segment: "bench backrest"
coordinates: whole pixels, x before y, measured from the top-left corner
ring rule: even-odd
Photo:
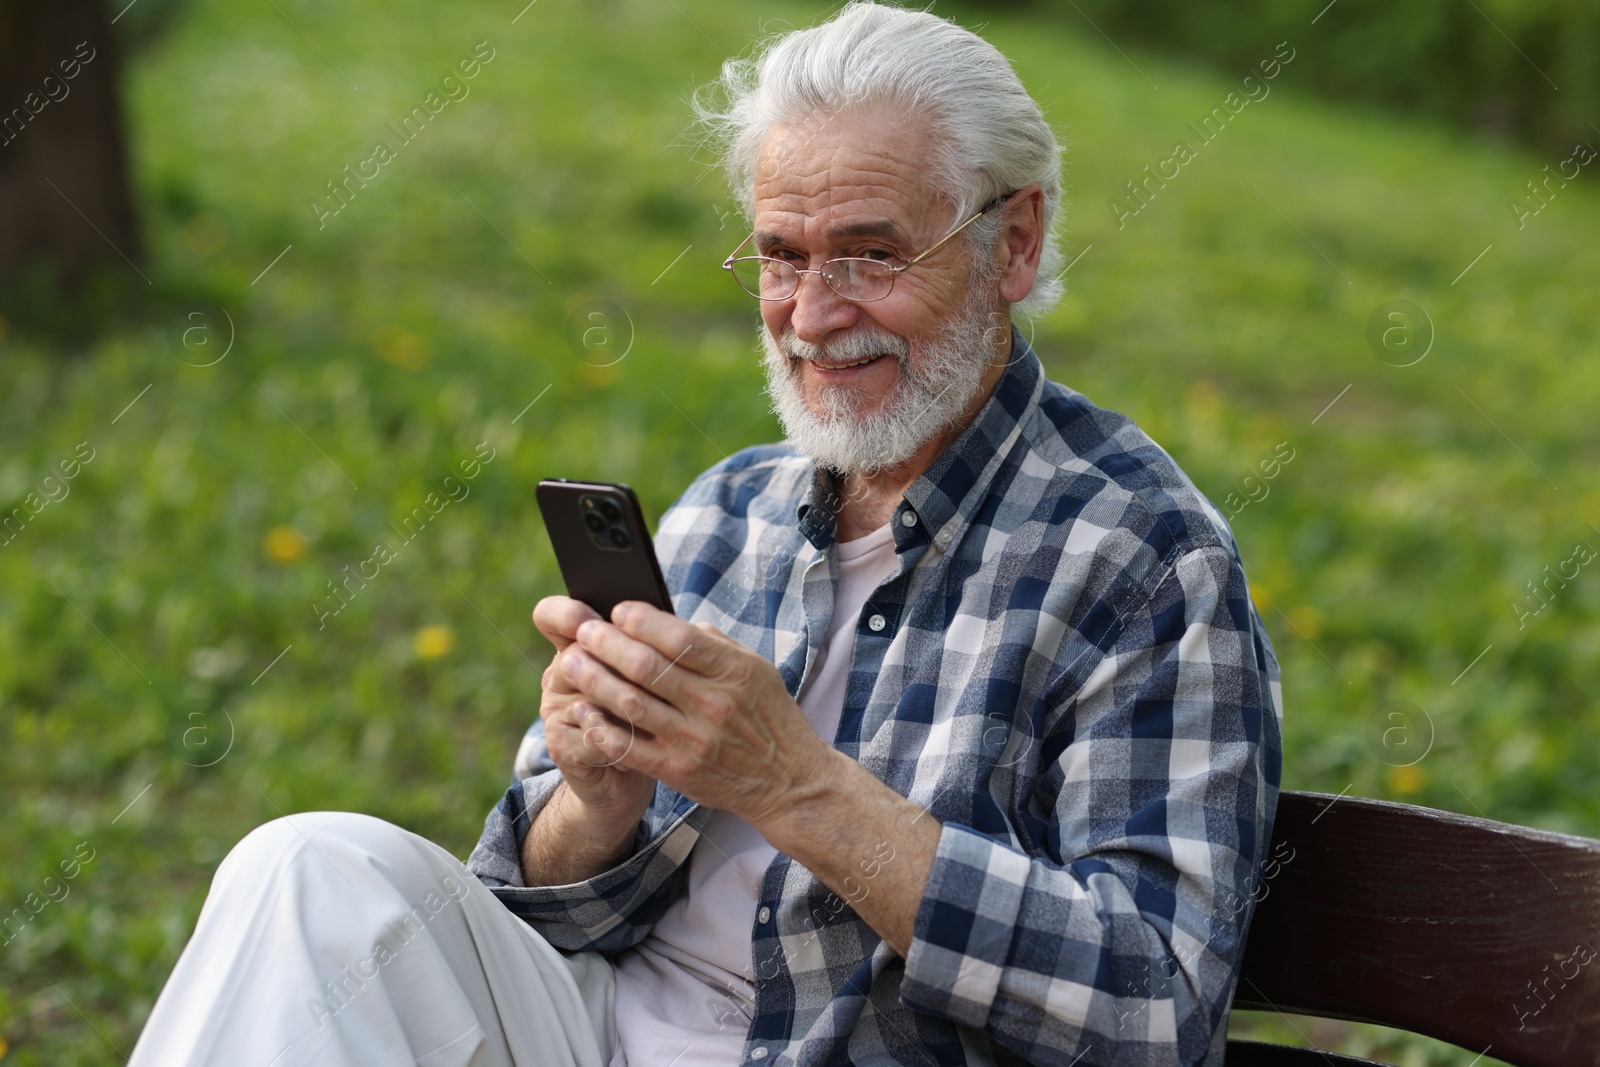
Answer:
[[[1275,822],[1272,877],[1261,882],[1234,1007],[1370,1022],[1424,1034],[1525,1067],[1600,1065],[1600,842],[1370,798],[1282,792]]]

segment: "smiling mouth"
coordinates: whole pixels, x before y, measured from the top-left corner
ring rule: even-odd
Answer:
[[[841,364],[831,364],[816,360],[810,361],[820,368],[831,370],[840,370],[869,364],[882,358],[888,353],[880,353],[854,362]]]

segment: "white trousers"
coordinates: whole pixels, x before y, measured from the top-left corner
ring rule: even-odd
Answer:
[[[356,813],[314,811],[266,822],[241,840],[219,866],[194,931],[149,1016],[129,1067],[395,1067],[607,1067],[616,1043],[613,971],[599,953],[561,953],[513,915],[443,847],[383,820]]]

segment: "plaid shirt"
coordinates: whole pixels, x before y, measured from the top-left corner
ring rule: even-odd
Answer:
[[[750,927],[756,1004],[741,1062],[748,1067],[1136,1064],[1222,1064],[1227,1015],[1253,903],[1278,864],[1266,855],[1281,771],[1281,689],[1277,664],[1226,521],[1165,452],[1129,420],[1046,378],[1037,356],[1014,329],[1012,361],[976,420],[908,489],[890,521],[901,569],[872,593],[860,616],[836,746],[943,824],[904,960],[807,870],[780,853],[767,869]],[[793,697],[828,631],[837,574],[833,477],[787,445],[746,448],[702,474],[662,518],[656,547],[678,616],[715,625],[776,664]],[[682,887],[688,857],[710,812],[660,783],[637,832],[635,853],[616,868],[573,886],[525,887],[519,863],[521,840],[558,782],[537,721],[520,746],[512,782],[467,864],[507,907],[559,949],[617,952],[642,941]]]

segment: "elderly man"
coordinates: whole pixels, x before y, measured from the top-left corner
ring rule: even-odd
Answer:
[[[1281,702],[1277,665],[1226,523],[1166,454],[1127,419],[1052,381],[1009,319],[1012,306],[1041,311],[1057,299],[1059,147],[1004,57],[980,38],[930,14],[855,2],[827,24],[780,38],[759,58],[726,66],[721,105],[701,102],[754,228],[724,266],[759,304],[770,391],[790,441],[737,452],[699,477],[662,519],[657,547],[677,613],[625,602],[606,620],[566,596],[540,600],[533,621],[558,650],[543,678],[541,710],[466,870],[437,846],[366,816],[319,813],[278,820],[252,833],[223,863],[197,930],[135,1051],[134,1064],[213,1062],[221,1048],[249,1049],[256,1062],[732,1067],[736,1064],[1219,1064],[1250,906],[1261,883],[1279,779]]]

